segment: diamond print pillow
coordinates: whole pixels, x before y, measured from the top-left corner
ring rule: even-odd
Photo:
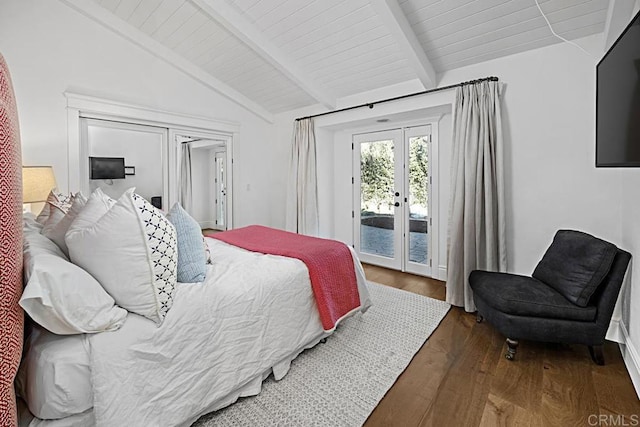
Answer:
[[[87,203],[87,199],[83,194],[79,192],[71,199],[73,199],[71,207],[64,213],[62,218],[58,219],[56,217],[64,211],[56,205],[52,204],[50,206],[51,213],[42,230],[42,234],[58,245],[63,252],[68,256],[68,250],[65,241],[65,236],[71,224]]]
[[[113,297],[117,304],[131,312],[147,317],[160,325],[172,305],[177,275],[177,245],[175,228],[161,213],[142,197],[135,194],[133,188],[126,191],[109,210],[92,225],[78,228],[72,225],[65,238],[68,247],[71,261],[83,268],[96,278],[108,293]]]
[[[67,210],[71,207],[72,199],[72,195],[66,195],[57,191],[56,189],[52,189],[49,194],[46,202],[42,210],[39,214],[36,219],[37,222],[44,225],[51,213],[51,208],[50,204],[53,204],[66,213]]]

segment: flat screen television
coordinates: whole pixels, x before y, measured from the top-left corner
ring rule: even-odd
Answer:
[[[597,65],[596,112],[596,167],[640,167],[640,11]]]
[[[94,180],[105,179],[125,179],[125,158],[103,157],[90,157],[90,179]]]

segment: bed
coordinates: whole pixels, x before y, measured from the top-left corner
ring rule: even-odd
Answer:
[[[60,404],[82,410],[88,406],[93,409],[65,420],[50,422],[33,421],[31,426],[60,425],[72,421],[87,425],[189,425],[202,415],[229,405],[240,397],[258,394],[262,381],[272,373],[277,380],[287,374],[291,361],[300,353],[331,334],[323,329],[305,265],[297,259],[255,253],[212,239],[206,239],[215,260],[208,268],[206,282],[196,284],[178,283],[174,305],[159,328],[148,319],[130,312],[123,327],[114,332],[70,336],[54,339],[44,330],[33,340],[19,374],[19,390],[29,398],[35,413],[46,414],[39,403],[47,399],[40,394],[61,395]],[[46,382],[36,373],[31,379],[25,370],[48,361],[51,370],[52,346],[61,346],[60,340],[74,341],[65,345],[73,355],[74,365],[91,367],[78,380],[75,370],[37,391]],[[70,372],[69,356],[58,352],[54,356],[61,358],[56,368],[61,372]],[[78,402],[86,389],[86,384],[91,384],[90,401]],[[365,289],[360,292],[366,307],[370,303]],[[364,273],[358,270],[359,285],[364,288]]]
[[[63,336],[36,327],[27,339],[27,350],[17,381],[20,394],[27,398],[34,411],[56,420],[31,419],[30,426],[189,425],[202,415],[230,405],[240,397],[258,394],[263,380],[270,374],[279,380],[288,372],[291,362],[298,354],[329,336],[339,321],[358,311],[365,311],[370,304],[362,268],[353,251],[349,247],[350,259],[355,273],[360,304],[328,329],[306,264],[298,259],[249,251],[219,240],[207,238],[206,244],[214,255],[213,263],[207,267],[206,280],[200,283],[176,283],[171,307],[160,323],[130,312],[114,331]],[[0,132],[1,156],[8,157],[7,168],[3,163],[0,198],[2,217],[1,287],[2,329],[2,375],[0,383],[0,425],[18,425],[13,383],[22,352],[24,314],[18,304],[22,291],[23,235],[40,234],[34,227],[23,227],[20,180],[21,161],[14,102],[5,62],[0,56],[0,96],[5,100],[0,105],[0,117],[11,116],[10,120],[3,120]],[[72,407],[71,413],[59,412]]]

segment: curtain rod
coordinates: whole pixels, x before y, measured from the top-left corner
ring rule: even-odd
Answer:
[[[300,117],[295,119],[297,121],[313,118],[346,111],[364,107],[368,107],[371,109],[375,106],[373,105],[394,101],[416,96],[427,94],[471,84],[479,83],[485,81],[499,81],[498,77],[492,76],[468,81],[423,91],[400,96],[357,105],[340,109],[317,114],[304,117]]]

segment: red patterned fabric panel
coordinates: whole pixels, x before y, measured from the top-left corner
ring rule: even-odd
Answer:
[[[13,382],[20,362],[22,350],[24,313],[18,304],[23,289],[22,276],[23,260],[22,211],[22,167],[19,129],[16,104],[9,72],[4,57],[0,53],[0,232],[1,236],[0,255],[0,426],[17,426],[17,413]]]

